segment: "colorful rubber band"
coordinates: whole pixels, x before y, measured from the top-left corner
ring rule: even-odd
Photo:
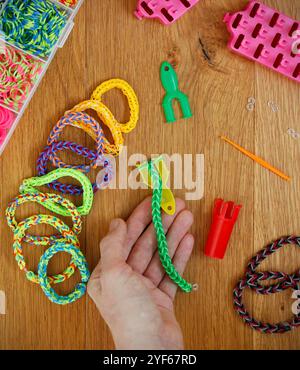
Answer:
[[[0,46],[0,103],[16,111],[19,111],[30,92],[37,79],[41,73],[43,68],[43,63],[35,60],[33,57],[25,54],[9,45],[3,43]]]
[[[58,230],[63,237],[62,241],[67,241],[74,245],[80,245],[76,236],[67,225],[58,218],[53,216],[40,214],[27,218],[19,223],[14,233],[13,251],[20,270],[25,271],[27,279],[30,281],[39,284],[39,278],[34,272],[27,269],[25,260],[23,254],[22,242],[25,236],[26,231],[31,227],[37,225],[43,224],[47,224],[53,227]],[[74,274],[75,268],[76,270],[76,265],[72,259],[67,269],[63,273],[51,276],[48,277],[50,284],[56,284],[60,283],[64,281]]]
[[[0,129],[9,129],[14,121],[15,117],[14,113],[9,110],[5,108],[0,106]]]
[[[129,133],[135,128],[139,118],[139,104],[138,99],[132,87],[125,81],[121,79],[113,79],[106,81],[97,87],[93,93],[91,99],[96,100],[102,102],[102,98],[104,94],[111,90],[116,88],[122,91],[126,97],[129,105],[130,113],[130,120],[126,123],[121,123],[117,121],[117,125],[121,132],[125,133]]]
[[[78,3],[79,0],[57,0],[61,3],[66,6],[71,7],[75,7]]]
[[[3,143],[6,138],[7,134],[7,131],[5,129],[1,129],[0,127],[0,145]]]
[[[35,177],[24,180],[20,188],[20,193],[24,194],[28,193],[33,194],[37,194],[41,193],[35,188],[40,186],[47,185],[60,178],[66,177],[70,177],[78,181],[81,185],[83,189],[83,204],[76,209],[80,215],[89,215],[93,202],[93,189],[90,180],[81,172],[77,170],[71,169],[57,169],[43,176],[39,177]],[[47,201],[41,203],[46,208],[57,214],[64,216],[70,216],[70,210],[62,205],[56,203],[51,200]]]
[[[18,231],[18,222],[15,217],[16,212],[18,207],[23,204],[29,202],[35,202],[44,205],[44,203],[50,201],[59,205],[69,210],[69,212],[72,218],[73,226],[72,230],[75,235],[79,235],[81,231],[82,227],[82,221],[77,209],[74,204],[70,201],[58,195],[54,194],[48,194],[40,193],[38,194],[23,194],[18,196],[11,202],[6,210],[5,216],[6,214],[7,223],[14,233]],[[23,239],[24,242],[29,243],[34,245],[45,246],[57,241],[62,237],[61,235],[45,236],[35,236],[27,234]]]
[[[56,243],[46,251],[40,260],[38,268],[38,276],[40,285],[43,291],[50,301],[57,304],[64,305],[74,302],[79,299],[84,295],[86,291],[87,285],[90,275],[87,263],[85,258],[81,251],[72,245],[65,243]],[[71,293],[66,296],[61,296],[57,294],[51,286],[49,280],[47,276],[47,270],[48,264],[50,260],[53,256],[60,252],[65,252],[71,254],[72,260],[78,269],[81,275],[82,279],[81,283],[77,284],[75,290]]]
[[[0,28],[6,40],[12,43],[21,49],[41,57],[48,57],[51,51],[58,41],[67,23],[68,17],[68,13],[64,10],[49,0],[10,0],[2,12],[0,22]]]

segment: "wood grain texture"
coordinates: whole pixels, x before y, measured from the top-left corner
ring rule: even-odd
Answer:
[[[137,0],[87,0],[79,11],[74,29],[64,48],[58,52],[7,148],[0,159],[1,234],[0,265],[0,289],[6,293],[6,315],[0,315],[0,349],[113,349],[113,342],[108,329],[88,296],[67,307],[59,307],[50,303],[39,288],[28,282],[17,267],[11,250],[12,236],[3,217],[6,205],[16,195],[21,181],[35,174],[35,163],[52,127],[65,110],[88,97],[96,86],[108,78],[119,77],[129,81],[137,92],[141,107],[140,121],[135,131],[125,136],[129,154],[136,153],[205,153],[205,197],[200,201],[186,202],[196,218],[193,232],[196,237],[196,248],[185,275],[188,280],[200,282],[200,291],[189,295],[179,293],[176,300],[176,312],[183,329],[187,349],[300,349],[299,331],[279,336],[268,336],[257,333],[246,327],[233,311],[232,291],[235,284],[242,275],[249,258],[269,242],[280,236],[300,232],[300,221],[298,217],[300,164],[297,160],[300,154],[300,142],[290,137],[286,132],[291,127],[300,132],[299,113],[299,85],[258,65],[230,53],[227,48],[228,33],[222,21],[224,13],[240,9],[248,2],[243,0],[203,0],[193,10],[173,25],[167,28],[154,21],[137,21],[132,14]],[[92,270],[99,258],[99,241],[107,232],[109,221],[114,217],[128,217],[131,211],[149,192],[129,190],[108,190],[97,194],[92,212],[84,221],[84,227],[80,241]],[[213,202],[216,196],[242,203],[243,207],[226,258],[221,262],[204,257],[203,250],[209,227]],[[181,121],[173,125],[164,124],[161,106],[163,92],[159,78],[159,66],[175,48],[178,60],[177,70],[182,90],[188,93],[195,116],[186,122]],[[271,321],[286,320],[291,316],[292,301],[290,292],[263,298],[247,292],[246,303],[257,318]],[[292,183],[287,183],[253,163],[218,138],[221,134],[226,135],[292,176]],[[300,258],[299,251],[292,247],[275,255],[263,264],[262,268],[291,272],[299,268]],[[293,18],[300,19],[299,0],[264,0],[267,5],[275,7]],[[119,94],[108,93],[106,101],[119,118],[126,116],[127,108]],[[30,266],[35,267],[42,252],[39,248],[25,247],[24,252]],[[91,142],[77,130],[70,130],[63,136],[90,146]],[[56,258],[52,263],[49,271],[59,271],[69,259]],[[34,206],[27,206],[17,213],[19,218],[42,209]],[[246,108],[248,97],[256,97],[256,109],[249,113]],[[74,284],[76,277],[58,288],[60,292],[67,292]],[[273,112],[267,104],[270,100],[279,106],[279,112]],[[184,191],[176,191],[176,196],[184,196]]]

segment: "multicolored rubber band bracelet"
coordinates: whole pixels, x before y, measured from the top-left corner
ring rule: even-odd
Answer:
[[[81,112],[85,111],[89,109],[96,111],[101,120],[110,130],[114,143],[115,144],[110,144],[106,138],[105,139],[104,149],[105,153],[115,155],[113,156],[118,156],[124,141],[121,130],[120,132],[118,123],[108,108],[102,103],[96,100],[88,100],[80,103],[67,112]],[[83,130],[91,137],[95,140],[95,135],[94,131],[80,122],[73,122],[79,127]]]
[[[18,207],[23,204],[29,202],[36,202],[42,205],[47,201],[50,201],[59,205],[69,210],[73,222],[73,226],[72,230],[75,235],[79,235],[81,231],[82,227],[82,221],[77,209],[75,205],[70,201],[58,195],[54,194],[42,193],[37,194],[23,194],[16,197],[9,205],[5,213],[8,225],[13,230],[11,231],[16,232],[18,227],[18,223],[15,217],[16,212]],[[61,235],[45,236],[37,236],[26,234],[22,241],[31,244],[41,246],[46,246],[61,239],[62,237]]]
[[[92,186],[94,194],[98,189],[106,188],[110,181],[112,180],[114,173],[113,167],[110,160],[107,156],[97,156],[97,153],[89,149],[75,143],[67,141],[58,141],[46,147],[39,157],[37,163],[37,167],[38,175],[42,176],[47,174],[47,166],[49,159],[50,154],[54,154],[58,151],[63,150],[69,150],[91,160],[96,161],[96,166],[103,166],[105,175],[102,183],[93,183]],[[58,181],[54,181],[47,185],[54,190],[58,191],[64,194],[81,195],[83,192],[83,188],[80,186],[69,184],[62,183]],[[90,170],[90,166],[80,166],[71,167],[74,169],[83,172]],[[72,166],[65,166],[69,168]]]
[[[295,273],[289,274],[277,271],[257,271],[257,270],[262,262],[273,254],[283,248],[293,245],[300,249],[300,236],[291,235],[289,236],[285,236],[274,241],[261,250],[249,261],[245,274],[238,282],[233,292],[234,303],[234,307],[236,311],[245,323],[253,329],[265,334],[282,334],[293,330],[300,327],[300,314],[294,313],[293,317],[287,321],[274,323],[264,322],[254,318],[246,308],[244,300],[244,292],[247,287],[253,290],[258,294],[265,295],[280,293],[288,289],[292,289],[297,292],[299,291],[300,277],[300,273],[299,268]],[[260,283],[263,281],[270,281],[270,284]]]
[[[94,137],[96,144],[96,151],[97,157],[91,161],[90,166],[85,165],[86,169],[85,172],[89,172],[90,168],[95,168],[98,156],[102,155],[104,151],[104,134],[102,129],[99,123],[93,118],[87,114],[83,112],[69,112],[62,117],[53,128],[48,138],[47,145],[51,145],[52,143],[57,142],[59,138],[65,127],[70,126],[78,128],[80,127],[75,123],[78,122],[87,127],[94,132]],[[73,166],[69,166],[64,163],[56,154],[50,153],[49,157],[54,167],[59,168],[76,168]],[[79,169],[84,167],[82,166],[76,166]]]
[[[57,304],[64,305],[74,302],[79,299],[84,295],[86,291],[87,285],[90,275],[87,263],[85,258],[81,251],[72,245],[65,243],[55,243],[53,246],[46,250],[46,251],[40,260],[38,268],[38,276],[40,285],[43,291],[50,301]],[[72,260],[78,269],[81,275],[81,283],[77,284],[75,290],[71,293],[65,296],[61,296],[57,294],[51,286],[49,280],[47,276],[47,270],[48,264],[50,260],[53,256],[60,252],[65,252],[71,254]]]
[[[45,215],[40,214],[27,218],[19,223],[14,233],[13,251],[20,270],[26,271],[25,272],[28,280],[35,283],[39,283],[38,276],[34,272],[27,269],[25,260],[23,254],[22,242],[25,236],[26,231],[31,227],[36,225],[45,224],[49,225],[55,228],[63,237],[61,241],[66,241],[74,245],[80,245],[76,236],[65,223],[55,216]],[[64,281],[74,274],[75,268],[76,270],[76,265],[72,259],[67,269],[63,273],[48,277],[50,284],[56,284],[60,283]]]
[[[23,194],[28,193],[33,194],[37,194],[41,193],[35,188],[37,187],[49,184],[56,180],[60,178],[66,177],[70,177],[78,181],[81,185],[83,189],[83,204],[76,209],[80,215],[89,215],[93,202],[93,198],[94,198],[92,185],[89,179],[81,172],[77,170],[71,169],[57,169],[43,176],[39,177],[35,177],[24,180],[20,188],[20,193]],[[43,206],[53,212],[63,216],[70,216],[70,211],[62,205],[54,203],[54,202],[50,200],[42,203]]]
[[[117,121],[118,126],[121,132],[125,133],[129,133],[135,128],[139,118],[139,104],[138,99],[132,87],[125,81],[121,79],[112,79],[107,81],[106,81],[97,87],[91,96],[91,100],[96,100],[102,102],[102,98],[104,94],[111,90],[116,88],[122,91],[126,97],[129,105],[130,113],[130,117],[129,121],[125,123],[121,123]]]

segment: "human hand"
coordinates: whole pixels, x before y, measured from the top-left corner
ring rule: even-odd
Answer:
[[[183,349],[182,331],[175,317],[173,303],[177,291],[177,287],[164,272],[158,255],[155,231],[152,223],[151,204],[151,198],[147,198],[136,208],[126,222],[121,219],[116,219],[111,222],[109,232],[100,243],[101,259],[92,274],[88,286],[88,292],[111,330],[117,349]],[[178,272],[182,274],[191,255],[194,243],[194,237],[188,232],[193,222],[193,214],[185,208],[183,200],[176,199],[176,212],[172,217],[163,213],[163,224],[167,237],[170,255]]]

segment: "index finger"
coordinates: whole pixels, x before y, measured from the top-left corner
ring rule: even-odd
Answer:
[[[152,221],[152,212],[151,203],[153,197],[149,196],[137,206],[129,217],[127,221],[127,236],[126,249],[124,252],[126,255],[126,260],[130,253],[132,248],[136,242],[143,232],[148,226]]]

